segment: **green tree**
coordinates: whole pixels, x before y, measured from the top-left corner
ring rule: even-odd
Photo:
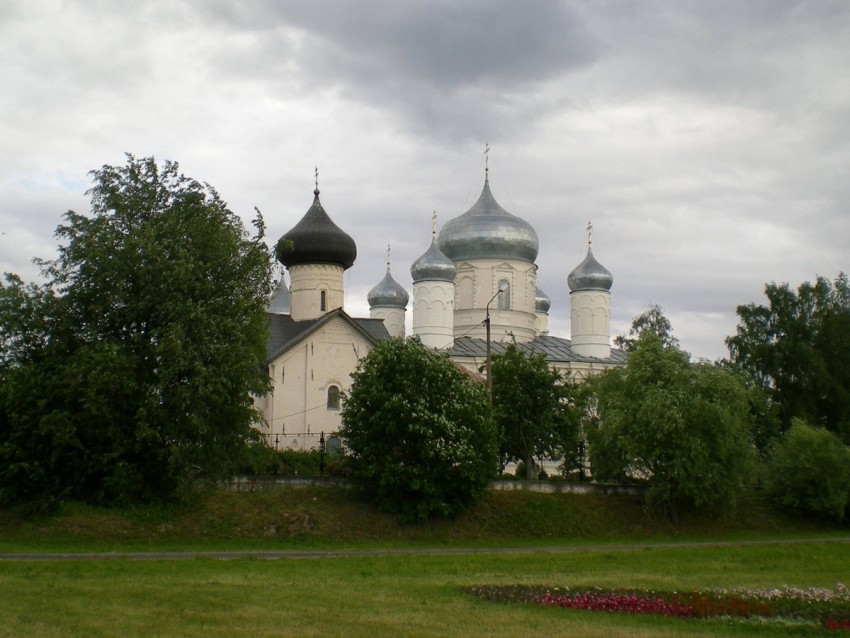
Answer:
[[[614,343],[617,347],[627,351],[633,350],[639,337],[645,334],[655,335],[661,342],[664,347],[679,348],[678,339],[673,336],[671,323],[665,315],[660,305],[652,304],[645,311],[633,319],[628,335],[621,335],[614,338]]]
[[[769,390],[778,409],[783,431],[788,429],[796,417],[834,432],[850,443],[850,348],[850,286],[846,275],[842,273],[832,282],[820,276],[814,283],[804,282],[795,292],[787,285],[768,284],[765,288],[768,305],[751,304],[739,306],[737,310],[740,319],[736,335],[726,339],[733,363],[750,374],[759,385]]]
[[[567,471],[578,466],[577,458],[579,437],[579,413],[574,404],[575,387],[563,379],[558,371],[550,367],[542,353],[527,355],[512,343],[501,353],[494,356],[492,362],[494,415],[501,435],[500,454],[506,460],[523,462],[527,479],[537,478],[535,456],[564,456]]]
[[[452,516],[474,502],[495,475],[497,466],[497,437],[488,402],[486,388],[456,367],[446,355],[427,350],[415,339],[390,339],[378,343],[359,364],[343,407],[341,432],[351,455],[353,475],[361,480],[366,491],[382,509],[398,513],[405,520],[423,520],[433,515]]]
[[[106,166],[93,172],[92,211],[88,217],[69,210],[55,234],[60,239],[59,258],[41,264],[48,283],[38,288],[10,278],[0,297],[3,385],[0,402],[4,422],[0,438],[0,496],[8,500],[43,497],[59,483],[65,495],[107,502],[124,499],[145,499],[173,495],[186,487],[195,473],[215,477],[225,473],[253,434],[252,423],[258,418],[251,397],[268,389],[263,366],[266,333],[264,308],[271,284],[271,257],[262,240],[262,217],[256,217],[257,237],[249,238],[240,220],[212,188],[179,174],[177,163],[167,162],[160,169],[152,157],[140,160],[128,155],[126,166]],[[26,477],[43,479],[34,483],[35,493],[23,494],[15,484]]]
[[[799,514],[807,514],[837,520],[844,520],[850,498],[850,452],[838,436],[822,428],[813,428],[800,419],[794,419],[793,425],[776,447],[769,465],[768,493],[778,505]]]
[[[589,381],[596,404],[587,430],[594,478],[620,480],[628,478],[645,481],[647,485],[646,499],[648,504],[667,513],[672,520],[677,520],[681,511],[689,507],[716,509],[735,506],[737,493],[747,474],[752,454],[747,389],[738,376],[720,368],[704,364],[691,364],[686,353],[672,347],[665,347],[656,335],[648,333],[637,338],[626,367],[609,371]]]

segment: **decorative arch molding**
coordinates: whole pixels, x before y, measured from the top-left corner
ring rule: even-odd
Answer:
[[[475,291],[474,280],[471,274],[465,274],[462,276],[459,274],[456,287],[457,293],[457,307],[462,308],[472,308],[474,303],[474,293]]]
[[[446,321],[446,304],[440,300],[435,300],[431,302],[428,311],[428,322],[432,325],[444,325]]]

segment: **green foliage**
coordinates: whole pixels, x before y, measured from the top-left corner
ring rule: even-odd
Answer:
[[[261,440],[248,447],[242,458],[242,462],[235,468],[235,473],[253,476],[310,476],[317,477],[321,475],[338,477],[347,475],[348,458],[339,452],[325,452],[324,459],[318,450],[294,450],[290,449],[276,450]]]
[[[659,305],[653,303],[645,311],[633,319],[628,335],[621,335],[614,338],[614,343],[617,347],[630,352],[635,348],[639,337],[646,334],[653,335],[659,339],[664,347],[679,348],[679,340],[672,335],[672,325]]]
[[[824,429],[811,427],[801,420],[795,419],[793,425],[776,447],[769,465],[768,493],[776,504],[797,513],[808,514],[828,519],[841,520],[845,518],[850,500],[850,452],[838,436]]]
[[[574,398],[577,392],[573,384],[565,381],[558,372],[549,366],[543,354],[526,354],[512,343],[504,352],[494,356],[492,360],[492,383],[494,415],[501,434],[500,455],[507,461],[522,461],[528,479],[538,478],[534,456],[563,456],[572,470],[577,464],[580,423],[580,415],[574,404]]]
[[[850,287],[847,276],[842,273],[832,282],[820,276],[814,283],[804,282],[795,293],[788,285],[768,284],[765,288],[768,306],[752,304],[738,306],[740,320],[736,335],[726,340],[733,362],[751,375],[757,384],[769,390],[773,401],[777,405],[783,432],[789,428],[793,419],[797,417],[836,433],[847,443],[850,439],[850,346]]]
[[[167,161],[161,169],[152,158],[138,160],[128,155],[126,166],[106,166],[93,173],[91,216],[68,212],[55,234],[61,242],[57,261],[41,262],[48,284],[24,286],[18,278],[7,278],[8,285],[0,289],[0,418],[0,500],[6,502],[32,501],[47,505],[64,496],[107,502],[150,499],[179,494],[197,473],[212,478],[227,472],[253,434],[251,424],[257,417],[250,394],[266,392],[267,380],[261,365],[265,352],[265,304],[270,288],[271,260],[262,240],[262,218],[257,218],[258,237],[249,239],[241,222],[212,188],[178,174],[178,165]]]
[[[497,462],[497,437],[487,399],[486,388],[458,369],[447,356],[427,350],[416,340],[391,339],[379,343],[359,364],[343,408],[341,433],[351,454],[353,475],[362,480],[367,493],[385,510],[399,513],[404,520],[426,520],[430,515],[452,516],[475,501],[495,474]]]
[[[736,375],[720,368],[702,364],[692,365],[686,354],[676,348],[664,347],[657,335],[645,334],[638,338],[624,368],[612,370],[590,381],[596,404],[587,432],[594,478],[601,480],[642,479],[648,483],[646,497],[648,504],[664,511],[675,521],[682,507],[717,509],[734,506],[737,493],[750,467],[751,448],[747,389]]]

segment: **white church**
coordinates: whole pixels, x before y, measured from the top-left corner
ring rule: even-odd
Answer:
[[[283,278],[268,307],[269,331],[266,362],[273,390],[256,401],[265,419],[261,430],[269,444],[278,449],[315,449],[322,434],[332,447],[340,442],[335,435],[341,423],[341,394],[349,389],[358,362],[381,339],[405,336],[405,321],[409,303],[412,311],[412,332],[424,346],[447,353],[456,364],[476,374],[486,365],[488,320],[492,355],[513,343],[528,353],[543,353],[547,361],[565,377],[578,381],[625,362],[624,352],[611,348],[610,321],[612,274],[593,257],[590,232],[586,258],[567,275],[571,304],[571,334],[569,339],[548,334],[549,297],[537,287],[538,235],[528,222],[506,211],[493,197],[486,166],[482,194],[469,210],[446,223],[437,234],[435,220],[429,248],[409,267],[413,281],[412,296],[392,277],[388,262],[386,275],[368,294],[370,318],[351,318],[344,310],[343,273],[354,264],[357,252],[354,240],[331,220],[321,203],[317,186],[312,205],[300,221],[280,239],[275,254],[289,274],[289,287]]]

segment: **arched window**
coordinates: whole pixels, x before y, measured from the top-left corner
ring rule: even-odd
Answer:
[[[326,445],[326,449],[327,453],[332,455],[337,454],[342,452],[342,442],[340,438],[335,435],[331,435],[328,439]]]
[[[340,392],[339,387],[335,385],[331,385],[328,389],[327,394],[327,410],[340,410]]]
[[[498,310],[511,310],[511,290],[509,281],[506,279],[501,279],[499,282],[499,289],[501,292],[498,299]]]
[[[320,291],[320,311],[325,312],[327,309],[327,294],[325,290],[321,290],[323,291]]]

